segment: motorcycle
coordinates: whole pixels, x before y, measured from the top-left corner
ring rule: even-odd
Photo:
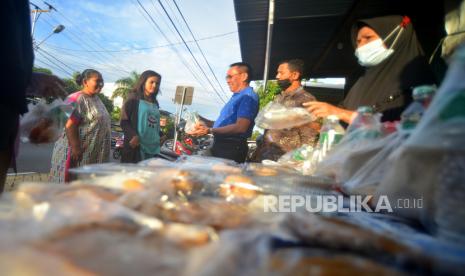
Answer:
[[[213,140],[210,134],[205,136],[197,138],[187,136],[181,137],[181,139],[176,142],[176,146],[174,152],[176,154],[179,156],[182,155],[191,155],[198,154],[202,155],[206,153],[211,146]],[[162,149],[171,150],[172,152],[173,147],[174,139],[168,139],[162,144]]]
[[[124,143],[124,138],[116,138],[116,141],[115,146],[113,150],[113,158],[118,160],[119,159],[121,158],[122,151]]]

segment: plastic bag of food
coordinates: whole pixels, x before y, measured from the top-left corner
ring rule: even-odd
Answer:
[[[22,116],[20,122],[20,136],[22,141],[28,141],[35,144],[50,143],[55,142],[60,136],[63,130],[67,120],[75,107],[71,104],[64,103],[61,99],[58,99],[49,104],[42,100],[39,101],[35,104],[28,104],[29,112]]]
[[[184,130],[186,133],[190,133],[194,130],[196,125],[200,122],[199,115],[195,112],[185,111],[184,116],[184,118],[186,122],[184,129]]]
[[[465,202],[465,187],[463,183],[463,176],[464,172],[461,163],[465,155],[465,82],[463,77],[465,73],[465,48],[461,47],[457,51],[453,61],[441,86],[419,124],[402,146],[391,157],[391,166],[376,192],[376,197],[387,195],[391,201],[402,200],[417,200],[422,199],[423,204],[422,208],[404,208],[395,210],[397,214],[403,216],[420,220],[431,232],[448,233],[444,238],[455,236],[454,240],[465,241],[464,233],[465,225],[465,213],[457,209],[457,202]],[[446,184],[449,190],[440,192]],[[453,160],[451,164],[448,160]],[[442,216],[447,213],[447,217]]]
[[[69,172],[78,179],[85,179],[98,177],[103,176],[110,176],[118,174],[119,175],[123,174],[136,173],[140,172],[142,176],[150,172],[146,167],[135,164],[110,163],[103,163],[101,164],[92,164],[70,169]]]
[[[333,194],[334,181],[326,177],[303,175],[298,172],[293,168],[286,167],[279,165],[266,165],[258,163],[250,163],[243,169],[243,174],[253,179],[256,186],[260,187],[264,194],[279,195],[314,195]]]
[[[363,149],[350,155],[347,162],[344,164],[342,175],[343,188],[346,192],[354,194],[373,194],[382,179],[389,168],[390,164],[388,160],[391,153],[401,146],[419,123],[424,113],[427,109],[437,89],[437,86],[423,85],[414,88],[412,95],[414,100],[401,115],[401,121],[396,123],[392,123],[392,126],[398,129],[367,149]]]
[[[220,239],[216,242],[204,247],[196,249],[191,253],[183,275],[270,275],[266,273],[261,268],[267,264],[272,252],[271,242],[272,238],[270,234],[263,230],[245,229],[231,231],[225,231],[220,234]]]
[[[294,169],[304,175],[310,175],[314,173],[315,168],[318,161],[317,155],[314,147],[307,145],[303,145],[303,146],[287,153],[282,156],[278,159],[277,163],[283,166]]]
[[[156,168],[176,167],[176,163],[167,160],[162,158],[151,158],[144,160],[136,164],[139,166],[146,166]]]
[[[6,231],[10,233],[15,233],[14,238],[18,242],[38,239],[62,228],[74,225],[79,225],[110,220],[116,218],[124,218],[145,227],[156,230],[161,228],[164,225],[159,221],[153,218],[145,217],[126,208],[118,204],[103,199],[90,190],[86,189],[70,189],[67,193],[54,191],[45,196],[46,191],[42,191],[42,197],[32,193],[30,188],[26,186],[26,189],[12,193],[1,200],[7,200],[12,207],[9,213],[4,215],[0,221],[0,233]],[[45,189],[53,187],[47,187],[43,185]],[[32,190],[36,191],[37,187]]]
[[[316,118],[304,108],[300,107],[286,107],[283,105],[278,103],[270,102],[260,111],[255,120],[256,125],[261,128],[266,129],[288,129],[309,123],[315,120]]]
[[[388,169],[390,165],[387,160],[391,153],[395,151],[405,140],[406,136],[398,132],[395,132],[371,144],[366,148],[353,153],[348,156],[347,161],[342,165],[341,180],[343,190],[349,194],[356,194],[371,195],[375,192],[376,188]]]
[[[376,144],[378,140],[382,137],[382,125],[380,121],[381,115],[380,113],[375,114],[366,107],[360,107],[358,110],[358,116],[355,118],[353,123],[349,126],[345,135],[338,144],[333,147],[325,157],[319,162],[315,171],[315,174],[320,175],[325,175],[333,178],[338,182],[340,182],[342,178],[342,167],[347,161],[349,156],[354,153],[362,150],[366,150],[374,145],[375,148],[379,147]],[[362,166],[364,164],[358,164],[358,166]]]
[[[0,253],[0,275],[62,275],[77,276],[94,275],[89,271],[74,265],[70,264],[69,260],[56,254],[46,253],[41,249],[30,246],[19,246],[16,244],[15,246],[7,247],[2,247]]]

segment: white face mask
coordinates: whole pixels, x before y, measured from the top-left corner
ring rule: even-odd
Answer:
[[[381,39],[377,39],[368,43],[356,49],[355,55],[358,59],[359,64],[363,66],[368,67],[374,66],[379,64],[390,56],[394,51],[393,49],[387,49],[384,45],[383,41]]]

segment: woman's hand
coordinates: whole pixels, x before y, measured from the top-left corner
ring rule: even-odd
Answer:
[[[131,140],[129,141],[129,145],[133,148],[135,148],[139,146],[140,145],[139,138],[138,136],[133,136]]]
[[[75,164],[79,163],[82,159],[83,151],[80,146],[75,146],[71,148],[71,159],[73,164]]]
[[[339,112],[340,114],[340,108],[338,108],[330,104],[324,102],[313,101],[309,102],[303,103],[304,108],[306,106],[308,111],[317,117],[321,117],[324,118],[330,115],[338,115]]]
[[[303,103],[303,106],[308,108],[306,109],[315,116],[321,118],[325,118],[330,115],[335,115],[339,117],[339,119],[347,123],[350,123],[354,112],[352,111],[336,107],[336,106],[324,102],[312,101],[310,102]]]

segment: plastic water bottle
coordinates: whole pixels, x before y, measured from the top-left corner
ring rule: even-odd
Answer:
[[[375,113],[372,107],[368,106],[360,106],[357,110],[357,115],[353,121],[347,129],[347,133],[353,133],[352,135],[352,139],[357,139],[361,138],[366,139],[373,139],[379,137],[381,134],[381,127],[380,120],[381,114]],[[353,132],[358,132],[354,133]]]
[[[420,120],[423,114],[429,105],[437,89],[435,85],[424,85],[420,86],[414,88],[412,95],[414,102],[412,102],[402,114],[401,117],[401,126],[402,130],[413,130]]]
[[[338,116],[333,115],[329,115],[324,121],[322,127],[320,131],[319,143],[318,143],[320,151],[322,156],[325,156],[328,151],[336,144],[341,140],[345,133],[344,128],[340,125]]]

